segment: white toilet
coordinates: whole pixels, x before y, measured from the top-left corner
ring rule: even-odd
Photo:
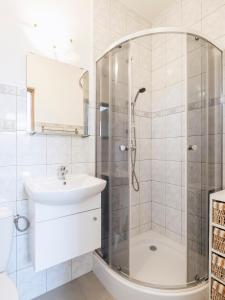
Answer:
[[[4,207],[6,208],[0,208],[0,299],[3,300],[17,300],[19,299],[17,290],[15,285],[5,272],[6,270],[10,255],[12,243],[13,229],[13,215],[12,211],[8,208]]]

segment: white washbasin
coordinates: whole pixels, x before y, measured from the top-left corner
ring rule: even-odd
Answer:
[[[71,175],[67,177],[65,181],[59,179],[55,177],[40,177],[28,178],[25,182],[25,188],[28,195],[31,200],[44,204],[51,205],[61,205],[74,204],[78,202],[99,194],[104,189],[106,185],[106,181],[95,177],[84,174],[79,175]]]

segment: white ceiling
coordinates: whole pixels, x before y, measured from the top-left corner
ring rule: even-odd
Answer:
[[[20,34],[25,36],[27,43],[31,52],[66,62],[71,63],[87,68],[90,60],[91,42],[91,0],[12,0],[2,1],[0,0],[0,11],[3,12],[1,16],[1,23],[3,18],[6,18],[3,24],[10,22],[13,24],[14,28],[20,30]]]
[[[128,7],[144,17],[148,20],[151,21],[171,4],[175,1],[173,0],[119,0]]]
[[[75,64],[85,68],[89,66],[90,62],[91,40],[91,27],[92,15],[91,4],[92,0],[12,0],[0,1],[0,11],[2,12],[0,22],[0,33],[1,38],[5,35],[9,41],[11,40],[17,47],[24,47],[21,41],[23,35],[23,43],[26,42],[27,48],[31,52],[66,62]],[[150,21],[155,17],[163,10],[167,8],[174,0],[120,0],[128,7],[144,17]],[[72,44],[70,41],[72,38]]]

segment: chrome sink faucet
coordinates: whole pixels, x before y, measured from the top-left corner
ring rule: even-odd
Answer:
[[[66,166],[60,166],[58,169],[58,179],[61,180],[65,181],[66,179],[66,175],[68,174],[68,170]]]

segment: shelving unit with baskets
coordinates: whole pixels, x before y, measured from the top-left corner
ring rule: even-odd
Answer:
[[[209,300],[225,300],[225,190],[210,195],[210,228],[209,251],[209,275],[210,295]]]

